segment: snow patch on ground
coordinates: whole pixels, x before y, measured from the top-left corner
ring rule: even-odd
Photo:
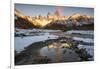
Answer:
[[[91,30],[86,31],[84,30],[70,30],[72,31],[67,31],[66,34],[70,34],[74,33],[81,34],[91,34],[91,35],[95,33]]]
[[[94,43],[94,40],[89,38],[83,38],[77,37],[73,37],[73,40],[86,42],[89,43]]]
[[[88,54],[92,55],[93,57],[94,53],[94,46],[83,45],[79,44],[78,47],[80,49],[85,48]]]
[[[23,37],[15,37],[15,47],[16,51],[20,52],[20,51],[24,50],[24,47],[28,46],[33,43],[41,41],[43,41],[51,39],[57,39],[58,37],[59,36],[48,34],[50,33],[45,33],[45,34],[41,36],[42,35],[38,36],[34,36],[26,37],[21,38]]]
[[[44,30],[40,29],[15,29],[18,31],[15,33],[23,33],[36,32],[40,32],[44,33],[48,32],[46,33],[53,32],[61,32],[61,30],[48,30],[44,29],[46,30],[42,29]]]

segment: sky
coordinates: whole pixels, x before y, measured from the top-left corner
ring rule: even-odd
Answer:
[[[50,12],[52,14],[54,14],[56,10],[56,8],[59,8],[57,6],[45,5],[41,5],[27,4],[15,4],[15,8],[20,11],[25,15],[30,16],[39,16],[37,15],[47,16],[47,13]],[[94,9],[92,8],[78,7],[72,7],[66,6],[62,6],[60,7],[61,15],[64,16],[70,16],[76,13],[78,13],[84,15],[94,16]]]

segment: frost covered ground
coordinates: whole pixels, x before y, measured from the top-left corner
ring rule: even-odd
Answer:
[[[49,33],[45,33],[44,35],[35,36],[21,37],[15,37],[15,47],[16,51],[20,52],[20,51],[24,50],[24,47],[28,46],[33,43],[41,41],[43,41],[51,39],[57,39],[58,36],[54,35],[50,35]]]
[[[67,31],[66,34],[71,34],[75,33],[80,34],[89,34],[93,35],[94,33],[94,31],[92,30],[70,30],[72,31]]]
[[[81,41],[81,42],[84,42],[83,44],[80,43],[78,46],[79,49],[81,49],[81,48],[85,48],[88,53],[89,54],[91,55],[94,56],[94,31],[93,30],[90,30],[90,31],[84,31],[83,29],[82,31],[77,31],[77,30],[74,31],[73,29],[72,31],[68,31],[67,34],[73,34],[73,35],[77,33],[77,34],[80,34],[80,35],[85,34],[85,36],[86,38],[85,38],[81,36],[81,37],[76,37],[76,36],[75,37],[74,36],[72,37],[73,38],[73,40],[76,40],[76,41]],[[92,44],[92,45],[86,45],[86,44],[84,44],[84,43]],[[92,36],[93,38],[89,38],[89,36]],[[83,36],[84,36],[84,35]]]
[[[15,36],[15,50],[18,52],[22,51],[23,49],[24,51],[24,47],[26,47],[33,43],[41,41],[43,41],[51,39],[56,39],[60,36],[53,34],[49,34],[51,33],[62,32],[59,30],[48,30],[34,29],[27,30],[23,29],[16,29],[15,35],[16,34],[21,35],[19,34],[23,34],[26,36],[19,36],[21,37],[17,36],[19,37]],[[83,42],[84,43],[80,43],[78,46],[79,49],[84,48],[85,48],[88,53],[89,54],[93,56],[94,56],[94,37],[93,39],[94,35],[94,31],[92,30],[87,30],[89,31],[83,30],[78,31],[80,30],[70,30],[72,31],[63,32],[63,34],[67,36],[67,35],[71,36],[71,38],[74,40]],[[79,35],[77,37],[75,35]],[[92,36],[92,38],[90,37],[88,36]],[[85,44],[88,43],[88,45]],[[74,35],[73,36],[72,36],[70,35]],[[84,37],[85,35],[85,39]],[[90,42],[90,46],[89,44]],[[92,42],[92,46],[91,44]]]

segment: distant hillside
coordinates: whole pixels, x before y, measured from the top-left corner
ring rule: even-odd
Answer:
[[[59,29],[64,30],[77,29],[94,29],[94,18],[86,15],[75,14],[71,16],[66,20],[61,20],[53,21],[44,27],[47,29]]]
[[[16,17],[15,20],[15,27],[24,29],[33,28],[37,28],[50,29],[64,30],[78,29],[86,29],[84,30],[89,29],[94,29],[94,18],[90,16],[77,14],[75,14],[73,15],[68,17],[68,19],[64,20],[54,20],[48,23],[44,26],[41,27],[41,24],[35,23],[37,22],[33,22],[28,19],[29,18],[24,16],[22,17],[18,16],[14,16]]]
[[[15,27],[18,28],[24,29],[35,28],[39,28],[41,26],[36,25],[38,26],[33,25],[27,18],[25,19],[19,17],[18,16],[16,20],[15,18]]]

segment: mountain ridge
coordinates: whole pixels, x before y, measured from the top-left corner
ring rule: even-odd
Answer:
[[[43,18],[40,16],[39,19],[35,17],[36,18],[33,18],[29,16],[23,16],[25,15],[21,16],[23,15],[19,16],[21,15],[19,14],[14,16],[16,17],[17,16],[17,18],[15,20],[15,24],[16,26],[14,27],[18,27],[19,25],[19,28],[24,28],[24,27],[23,26],[23,25],[27,26],[25,28],[39,28],[49,29],[51,29],[49,28],[54,29],[53,27],[57,27],[57,29],[61,29],[61,30],[66,28],[67,30],[67,27],[75,27],[84,25],[89,24],[93,24],[94,22],[94,18],[92,16],[79,14],[80,13],[76,13],[70,16],[66,19],[62,20],[64,19],[53,20],[49,20],[45,18],[47,17]]]

